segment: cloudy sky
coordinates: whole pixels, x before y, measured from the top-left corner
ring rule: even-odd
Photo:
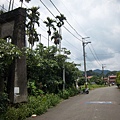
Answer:
[[[29,3],[24,2],[23,7],[24,7],[28,8],[33,6],[40,7],[39,11],[40,13],[40,26],[38,29],[37,27],[38,33],[42,35],[41,40],[42,43],[47,46],[47,29],[44,23],[42,22],[48,17],[52,18],[50,19],[56,19],[53,17],[59,15],[59,12],[61,13],[67,18],[67,23],[66,20],[63,28],[62,26],[62,47],[64,47],[71,51],[70,60],[80,64],[81,62],[81,67],[79,67],[82,71],[84,67],[83,64],[84,64],[83,59],[83,53],[82,38],[89,37],[91,38],[86,39],[84,40],[92,42],[85,46],[87,70],[102,69],[102,65],[106,68],[104,69],[113,70],[120,70],[120,38],[120,0],[68,0],[30,0],[32,1],[28,4]],[[3,5],[6,10],[8,10],[9,0],[0,0],[0,9],[1,9]],[[14,8],[20,7],[21,4],[20,4],[19,0],[13,0],[16,2],[14,4]],[[53,41],[51,41],[49,45],[53,45]],[[57,7],[55,8],[53,5],[53,3]],[[58,12],[56,8],[60,11]],[[64,29],[67,28],[68,30]]]

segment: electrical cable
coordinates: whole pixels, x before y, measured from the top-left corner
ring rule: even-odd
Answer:
[[[45,7],[53,16],[54,17],[56,18],[52,12],[50,10],[43,2],[42,0],[39,1],[45,6]],[[63,26],[69,33],[73,35],[73,37],[74,37],[80,41],[83,41],[77,37],[71,32],[70,33],[70,29],[69,31],[65,26]]]
[[[75,29],[67,20],[66,21],[71,28],[82,38],[83,38]],[[58,12],[61,14],[61,12],[59,10],[52,1],[53,0],[49,0]]]
[[[101,66],[101,65],[97,59],[96,58],[91,49],[89,45],[88,46],[93,56],[97,63]]]

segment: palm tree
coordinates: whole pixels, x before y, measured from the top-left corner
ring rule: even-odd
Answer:
[[[57,26],[60,28],[63,24],[64,26],[64,20],[66,20],[66,17],[62,14],[59,15],[61,16],[56,16],[56,19],[60,20],[59,21],[57,24]]]
[[[58,24],[57,25],[59,29],[59,33],[61,36],[61,28],[64,24],[64,20],[66,20],[66,17],[62,14],[59,15],[61,16],[56,16],[56,20],[57,19],[60,21],[56,23]],[[59,53],[61,50],[61,39],[59,42]]]
[[[30,9],[28,9],[27,17],[29,21],[26,26],[27,28],[27,34],[29,38],[28,39],[28,40],[31,45],[31,49],[34,45],[34,42],[37,41],[39,41],[38,35],[36,29],[35,30],[35,25],[36,23],[39,27],[39,19],[40,13],[38,11],[39,7],[33,7]]]
[[[56,22],[55,20],[51,19],[48,17],[47,16],[47,21],[42,22],[46,24],[46,27],[48,27],[48,32],[47,30],[48,36],[48,49],[49,47],[49,37],[51,34],[51,27],[54,31],[55,30],[57,29],[55,28],[53,23]]]
[[[59,31],[55,31],[53,34],[53,37],[52,35],[51,40],[54,39],[54,42],[57,47],[57,44],[59,44],[61,38],[62,40],[62,36],[57,32]]]

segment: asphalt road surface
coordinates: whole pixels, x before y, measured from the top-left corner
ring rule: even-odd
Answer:
[[[50,109],[44,114],[40,116],[34,117],[36,118],[29,118],[26,120],[120,120],[120,90],[115,86],[110,86],[112,87],[98,88],[100,89],[91,90],[89,94],[81,94],[74,97],[72,97],[62,102],[55,107]]]

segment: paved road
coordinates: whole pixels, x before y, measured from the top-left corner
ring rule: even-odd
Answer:
[[[62,102],[58,105],[55,107],[48,110],[48,112],[40,116],[38,116],[34,118],[29,118],[26,120],[120,120],[120,90],[118,90],[116,86],[111,86],[113,87],[109,87],[101,88],[90,91],[90,94],[87,95],[87,94],[78,95]]]

